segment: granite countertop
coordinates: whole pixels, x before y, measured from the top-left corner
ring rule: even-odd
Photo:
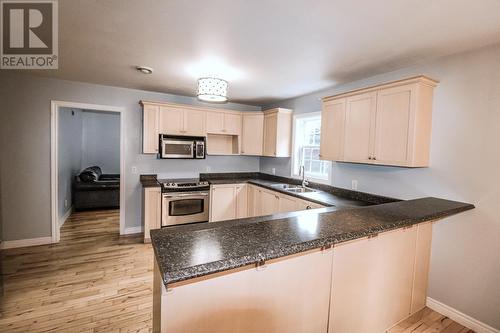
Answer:
[[[300,180],[272,175],[256,172],[244,172],[240,173],[220,173],[200,174],[200,180],[206,180],[212,185],[250,183],[265,188],[292,196],[319,204],[326,206],[333,206],[345,208],[366,206],[371,205],[399,201],[399,199],[390,198],[373,194],[337,188],[332,186],[311,182],[308,187],[315,189],[315,192],[297,193],[287,191],[275,186],[281,184],[289,184],[300,185]],[[160,183],[156,175],[140,175],[140,181],[143,187],[161,187]]]
[[[249,183],[292,196],[320,204],[325,206],[348,207],[357,207],[399,201],[399,199],[390,198],[373,194],[337,188],[329,185],[310,182],[308,187],[315,189],[315,192],[296,193],[287,191],[276,186],[280,184],[292,184],[297,185],[301,184],[301,180],[260,173],[217,173],[213,174],[200,174],[200,178],[209,181],[209,183],[214,185],[225,184]]]
[[[140,181],[141,185],[145,188],[150,187],[161,187],[161,186],[157,179],[157,175],[150,174],[152,175],[140,175]]]
[[[151,238],[156,258],[165,285],[244,266],[309,250],[337,244],[347,241],[373,235],[378,233],[448,216],[474,208],[471,204],[429,197],[420,199],[392,202],[376,205],[347,209],[333,207],[283,214],[210,223],[170,227],[151,231]]]

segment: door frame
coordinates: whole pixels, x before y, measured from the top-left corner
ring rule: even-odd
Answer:
[[[55,100],[51,100],[51,159],[50,163],[51,171],[51,239],[52,243],[58,243],[60,240],[60,226],[58,212],[58,186],[59,182],[58,175],[58,135],[59,109],[63,107],[74,108],[96,111],[109,112],[116,112],[120,114],[120,214],[119,223],[120,235],[124,234],[125,228],[125,129],[124,114],[125,108],[114,106],[93,104]]]

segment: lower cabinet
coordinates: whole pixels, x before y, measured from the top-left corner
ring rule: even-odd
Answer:
[[[252,184],[248,184],[248,217],[267,215],[311,209],[325,207],[319,204],[308,201],[278,192],[263,188]]]
[[[432,223],[418,225],[408,229],[400,229],[384,233],[373,238],[357,240],[334,247],[329,332],[340,332],[361,333],[368,332],[383,332],[411,314],[416,312],[425,306],[425,301],[427,285],[428,263],[430,255],[430,241],[432,233]]]
[[[211,185],[210,212],[210,222],[214,222],[239,218],[243,218],[248,216],[247,209],[247,184],[227,184],[223,185]]]
[[[142,211],[144,230],[144,242],[150,242],[150,230],[155,229],[161,228],[161,187],[151,187],[149,188],[144,188],[143,193],[143,213]]]
[[[399,229],[383,233],[375,237],[347,242],[325,250],[318,249],[269,261],[262,266],[249,265],[244,267],[172,284],[166,291],[158,269],[155,263],[153,303],[153,331],[166,333],[187,332],[238,332],[242,333],[265,332],[308,332],[351,333],[384,332],[400,321],[424,307],[425,303],[432,223],[425,223],[406,229]]]
[[[236,332],[245,333],[266,332],[309,333],[326,332],[328,325],[330,284],[332,265],[332,250],[315,250],[301,255],[291,256],[268,262],[262,267],[249,266],[200,279],[194,282],[171,287],[168,292],[162,283],[158,268],[155,266],[155,277],[153,332],[172,333],[185,332],[214,333],[229,333]]]

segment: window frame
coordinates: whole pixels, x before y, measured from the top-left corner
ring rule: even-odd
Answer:
[[[306,118],[321,117],[322,114],[320,110],[316,112],[309,112],[297,114],[293,114],[292,125],[292,142],[290,170],[290,174],[292,178],[301,180],[302,176],[294,172],[294,168],[296,155],[296,145],[297,125],[297,121],[301,119]],[[310,177],[306,175],[306,180],[318,183],[326,184],[330,185],[332,182],[332,173],[333,165],[332,161],[322,160],[323,161],[330,164],[329,173],[328,171],[327,179]]]

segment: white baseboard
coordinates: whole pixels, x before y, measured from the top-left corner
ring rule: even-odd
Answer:
[[[0,245],[2,250],[3,249],[8,249],[15,248],[32,246],[50,244],[52,243],[52,238],[53,237],[49,236],[47,237],[43,237],[27,239],[16,240],[6,241],[2,241]]]
[[[59,227],[62,227],[63,225],[72,213],[73,211],[73,206],[71,206],[66,212],[63,217],[59,218]]]
[[[124,231],[123,235],[133,234],[137,234],[143,232],[143,230],[142,226],[139,226],[135,227],[128,227],[124,229]]]
[[[500,330],[494,328],[451,307],[433,299],[427,296],[426,304],[429,308],[439,313],[468,328],[478,333],[500,333]]]

